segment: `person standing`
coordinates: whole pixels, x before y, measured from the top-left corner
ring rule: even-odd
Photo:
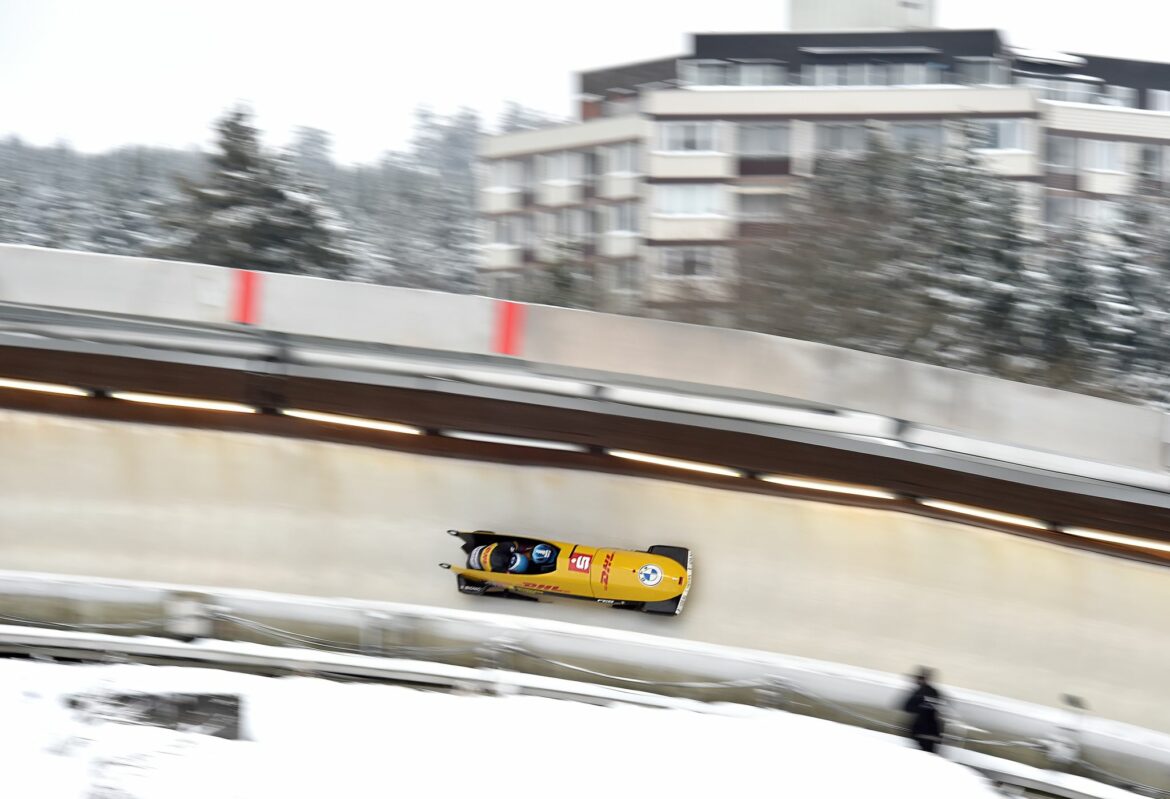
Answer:
[[[941,708],[944,698],[933,684],[934,675],[932,670],[922,666],[914,676],[916,683],[915,687],[902,704],[902,709],[913,716],[908,731],[910,736],[922,750],[933,753],[942,740],[942,727]]]

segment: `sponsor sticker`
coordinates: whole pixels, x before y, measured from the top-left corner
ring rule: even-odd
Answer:
[[[572,553],[569,559],[569,571],[588,573],[591,567],[592,556],[588,554],[582,554]]]
[[[647,564],[638,569],[638,578],[641,583],[648,587],[653,587],[659,584],[663,578],[663,570],[658,566],[654,564]]]
[[[599,582],[603,589],[607,591],[610,574],[611,565],[614,558],[614,553],[610,552],[606,556],[603,561]]]

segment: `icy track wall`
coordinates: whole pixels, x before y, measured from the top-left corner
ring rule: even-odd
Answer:
[[[1164,697],[1164,665],[1170,658],[1170,575],[1163,569],[916,516],[732,492],[641,478],[433,458],[357,447],[247,435],[0,412],[0,568],[385,600],[523,614],[769,650],[899,673],[920,662],[937,666],[949,684],[1054,706],[1064,692],[1086,697],[1096,715],[1170,732],[1170,712]],[[594,544],[641,548],[660,543],[693,547],[696,557],[695,588],[682,617],[666,619],[620,612],[585,603],[502,603],[456,593],[453,579],[435,564],[454,555],[448,527],[526,531]]]

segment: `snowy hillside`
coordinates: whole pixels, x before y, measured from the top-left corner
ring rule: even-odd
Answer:
[[[997,795],[980,777],[960,766],[857,729],[779,712],[727,706],[704,713],[623,706],[607,708],[541,698],[460,696],[378,685],[340,684],[312,678],[276,679],[209,670],[131,665],[78,666],[14,661],[0,663],[0,748],[6,762],[5,781],[11,796],[63,799],[116,796],[125,799],[346,797],[472,794],[477,797],[552,795],[559,797],[641,797],[652,791],[681,799],[719,794],[972,799]],[[241,741],[100,719],[66,707],[67,698],[134,691],[231,693],[242,697]]]

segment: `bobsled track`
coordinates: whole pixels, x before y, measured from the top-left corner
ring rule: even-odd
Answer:
[[[0,411],[0,546],[4,568],[371,599],[520,614],[789,653],[899,673],[922,661],[939,667],[950,684],[1051,706],[1066,692],[1088,698],[1096,715],[1167,731],[1170,721],[1165,695],[1165,664],[1170,658],[1170,583],[1161,567],[1057,546],[1004,533],[888,511],[741,493],[660,480],[547,468],[502,465],[249,434],[155,426]],[[651,617],[583,603],[505,602],[456,594],[454,580],[435,565],[455,554],[447,527],[500,529],[554,535],[590,543],[634,547],[666,542],[691,547],[696,553],[695,587],[682,617]]]
[[[1170,425],[1159,411],[819,345],[746,333],[458,296],[166,262],[0,246],[0,569],[408,603],[575,622],[782,653],[900,674],[922,662],[938,668],[949,685],[1055,707],[1064,693],[1086,698],[1094,715],[1170,733],[1163,664],[1170,662]],[[462,596],[437,564],[458,555],[446,528],[493,529],[631,549],[671,543],[695,551],[694,587],[681,618],[658,618],[565,601],[535,604]]]

